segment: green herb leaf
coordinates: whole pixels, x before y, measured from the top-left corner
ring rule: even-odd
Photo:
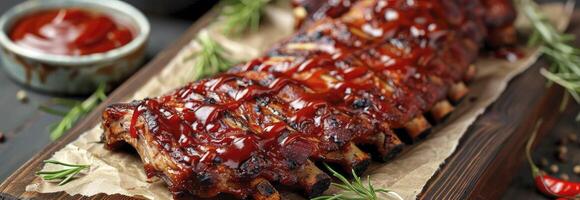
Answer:
[[[55,99],[53,103],[70,108],[69,112],[65,112],[50,108],[46,106],[40,106],[39,109],[47,113],[63,117],[61,121],[57,123],[53,124],[49,126],[50,132],[50,139],[55,140],[62,136],[68,130],[73,127],[76,122],[87,114],[95,108],[98,104],[106,99],[105,89],[106,85],[103,83],[101,83],[93,94],[84,101],[79,101],[64,99]]]
[[[532,158],[531,153],[531,149],[535,138],[542,123],[543,123],[543,119],[540,118],[536,123],[534,128],[532,134],[528,140],[525,147],[526,158],[531,168],[532,173],[534,177],[540,174],[540,170],[535,164]]]
[[[35,173],[35,174],[39,176],[44,180],[60,180],[59,185],[60,186],[65,184],[71,181],[75,177],[83,170],[87,169],[91,166],[88,165],[70,164],[54,160],[44,160],[46,161],[42,161],[47,164],[51,164],[60,165],[65,167],[65,169],[54,171],[39,171]]]
[[[42,111],[49,114],[58,116],[62,117],[66,116],[67,112],[58,110],[44,105],[41,105],[37,108]]]
[[[575,39],[573,35],[565,34],[558,31],[541,12],[537,4],[532,0],[518,0],[517,3],[519,11],[525,15],[532,25],[534,32],[529,39],[528,44],[533,45],[541,45],[542,52],[553,64],[547,69],[541,69],[540,73],[550,81],[564,87],[577,103],[580,103],[580,49],[568,44]],[[576,118],[580,120],[580,115]]]
[[[333,183],[331,184],[345,191],[338,194],[322,196],[310,199],[313,200],[370,200],[378,200],[377,193],[383,193],[391,196],[397,199],[402,199],[398,194],[392,191],[384,189],[376,189],[372,186],[369,175],[368,180],[367,186],[362,182],[360,177],[352,170],[353,181],[351,182],[344,176],[334,170],[329,166],[325,163],[325,167],[331,172],[333,176],[340,180],[341,183]]]
[[[236,35],[248,30],[254,31],[258,30],[260,22],[261,16],[263,14],[263,10],[270,0],[229,0],[222,10],[221,16],[224,17],[224,33],[228,35]]]
[[[185,60],[195,59],[195,66],[191,69],[190,75],[186,81],[194,80],[206,77],[228,69],[233,65],[233,62],[227,57],[225,49],[218,43],[211,38],[207,32],[202,32],[197,36],[197,41],[200,46],[200,51],[186,57]]]
[[[52,99],[52,103],[54,103],[54,104],[66,107],[71,108],[77,105],[78,104],[82,103],[82,101],[71,99],[55,98],[56,99]]]

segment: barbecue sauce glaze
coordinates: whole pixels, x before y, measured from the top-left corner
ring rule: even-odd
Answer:
[[[449,85],[461,81],[467,67],[477,56],[486,36],[485,23],[481,6],[462,8],[446,1],[388,0],[357,4],[359,11],[347,14],[339,20],[321,19],[271,50],[268,55],[235,67],[228,72],[192,83],[165,96],[134,102],[130,131],[131,137],[138,138],[141,132],[134,127],[140,116],[144,116],[159,146],[196,172],[212,170],[224,165],[238,172],[239,178],[264,177],[269,180],[277,180],[283,184],[292,184],[297,182],[291,171],[311,158],[323,158],[324,154],[343,147],[345,142],[338,142],[341,136],[328,135],[326,130],[334,126],[357,127],[356,120],[346,121],[336,120],[328,110],[336,110],[347,113],[353,118],[370,121],[371,125],[387,122],[391,128],[400,128],[411,119],[428,111],[436,101],[444,99]],[[282,120],[274,121],[265,118],[264,108],[273,100],[285,106]],[[280,92],[291,86],[302,88],[306,91],[284,99]],[[248,172],[244,165],[256,161],[259,170]],[[355,140],[361,133],[345,134],[346,141]],[[244,196],[250,191],[241,189],[237,195]],[[118,116],[126,113],[119,111]],[[235,125],[237,121],[244,125]]]

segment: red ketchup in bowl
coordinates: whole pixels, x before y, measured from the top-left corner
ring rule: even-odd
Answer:
[[[10,32],[10,38],[18,45],[30,49],[51,54],[77,56],[104,52],[121,47],[133,40],[133,34],[128,27],[103,14],[87,10],[76,8],[68,8],[64,9],[60,9],[41,11],[25,16],[18,20],[12,28]]]

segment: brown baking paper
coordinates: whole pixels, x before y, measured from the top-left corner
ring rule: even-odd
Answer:
[[[387,188],[396,192],[405,199],[414,199],[420,193],[427,182],[455,150],[462,136],[479,115],[483,113],[487,107],[498,98],[512,78],[525,70],[535,62],[539,54],[538,48],[521,48],[526,56],[515,62],[489,58],[479,58],[476,64],[478,71],[477,76],[470,86],[469,96],[477,96],[476,102],[464,101],[444,124],[437,126],[432,134],[423,141],[413,146],[388,164],[374,163],[364,175],[370,175],[375,188]],[[80,194],[88,197],[100,193],[111,194],[119,194],[150,199],[170,199],[171,195],[163,182],[159,179],[147,180],[142,163],[137,155],[125,152],[112,152],[104,149],[103,145],[98,142],[103,131],[99,125],[80,136],[77,140],[55,153],[52,159],[69,163],[90,164],[90,170],[67,184],[60,186],[52,182],[46,182],[38,178],[34,183],[27,186],[25,191],[34,191],[42,193],[63,192],[73,195]],[[290,7],[286,5],[272,5],[266,11],[266,21],[259,31],[239,38],[229,39],[220,34],[218,25],[209,27],[203,30],[223,45],[230,51],[233,58],[240,60],[256,57],[263,51],[274,43],[293,33],[293,21]],[[151,79],[125,101],[161,95],[184,84],[195,61],[184,58],[199,50],[198,44],[194,40],[179,53],[161,73]],[[573,6],[564,7],[561,3],[542,6],[546,14],[557,23],[560,28],[564,28],[569,22]],[[303,199],[299,194],[284,192],[285,199]],[[520,31],[525,32],[528,26],[523,22],[518,25]],[[42,170],[55,170],[56,166],[48,165]],[[331,188],[327,194],[338,192],[337,188]],[[387,195],[381,198],[392,198]]]

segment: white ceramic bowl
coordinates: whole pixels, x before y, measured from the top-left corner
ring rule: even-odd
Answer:
[[[31,0],[15,6],[0,17],[0,57],[7,73],[17,80],[33,88],[48,92],[64,94],[86,94],[92,92],[101,81],[110,84],[118,83],[137,70],[143,60],[146,46],[150,31],[149,23],[143,14],[135,8],[128,4],[117,0]],[[55,55],[29,49],[17,45],[8,37],[8,33],[15,22],[24,16],[43,10],[72,7],[91,10],[105,14],[127,25],[135,35],[131,42],[121,47],[106,52],[79,56]]]

